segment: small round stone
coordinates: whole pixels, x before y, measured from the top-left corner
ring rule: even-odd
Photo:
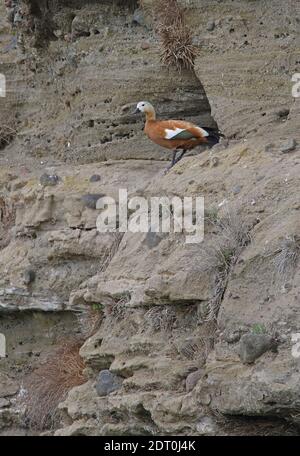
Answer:
[[[98,395],[101,396],[105,396],[121,388],[123,379],[119,376],[106,369],[101,371],[100,370],[95,387]]]
[[[46,187],[47,186],[53,186],[57,185],[60,179],[59,178],[56,174],[52,175],[50,175],[46,173],[44,173],[40,178],[40,182],[42,186]]]
[[[24,284],[27,285],[31,284],[35,280],[36,276],[35,271],[29,269],[24,272]]]
[[[101,176],[97,174],[95,174],[90,177],[90,181],[91,183],[98,182],[101,180]]]
[[[216,23],[215,25],[215,21],[209,21],[207,24],[207,30],[209,31],[213,31],[215,27]]]
[[[98,200],[105,196],[104,194],[87,194],[82,196],[82,201],[85,207],[89,208],[90,209],[96,209],[97,203]]]

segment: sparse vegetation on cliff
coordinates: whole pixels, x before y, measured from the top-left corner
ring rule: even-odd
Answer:
[[[85,362],[78,353],[83,342],[82,340],[70,339],[61,342],[60,347],[48,357],[44,363],[30,374],[26,378],[23,386],[24,392],[21,398],[22,405],[25,407],[24,423],[32,429],[42,430],[55,428],[59,422],[59,414],[58,406],[66,397],[68,392],[73,388],[86,382],[87,378],[84,374]]]
[[[197,47],[193,43],[193,39],[191,31],[185,23],[184,12],[177,0],[155,0],[152,7],[152,12],[156,25],[156,30],[161,40],[162,52],[161,57],[164,64],[169,67],[174,67],[180,71],[183,69],[193,69],[194,65],[195,59],[199,51]],[[140,4],[144,4],[142,0]]]
[[[251,241],[250,231],[251,227],[243,219],[240,214],[242,208],[233,207],[226,205],[221,216],[217,216],[215,212],[207,214],[209,221],[214,225],[217,231],[214,242],[205,249],[205,253],[202,264],[203,269],[214,272],[213,296],[208,304],[208,311],[206,319],[208,321],[216,319],[224,296],[231,271],[237,260],[241,252]]]
[[[14,119],[11,119],[8,123],[6,118],[6,123],[0,125],[0,150],[7,146],[13,139],[15,137],[16,133],[15,123]]]

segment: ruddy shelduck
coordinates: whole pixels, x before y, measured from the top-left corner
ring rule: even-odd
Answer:
[[[154,107],[148,101],[143,101],[138,103],[134,113],[144,113],[146,116],[146,121],[144,130],[147,136],[154,142],[165,148],[173,150],[173,156],[171,164],[168,168],[169,169],[179,162],[187,151],[193,149],[199,145],[208,145],[212,146],[218,143],[221,135],[220,132],[209,128],[202,128],[190,122],[179,120],[157,120]],[[177,158],[177,154],[181,149],[181,153]]]

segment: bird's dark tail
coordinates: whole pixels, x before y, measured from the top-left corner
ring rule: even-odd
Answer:
[[[221,137],[224,137],[224,135],[218,130],[210,128],[203,128],[210,134],[206,138],[210,146],[214,146],[215,144],[219,143]]]

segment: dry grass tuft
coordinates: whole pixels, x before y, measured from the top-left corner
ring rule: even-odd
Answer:
[[[154,4],[154,9],[153,14],[157,25],[156,28],[162,43],[162,61],[167,67],[175,66],[180,71],[183,69],[193,69],[195,60],[198,53],[197,47],[193,45],[192,35],[184,20],[184,12],[176,0],[156,0]]]
[[[3,124],[0,125],[0,150],[4,149],[14,138],[15,137],[17,132],[16,133],[15,122],[13,121],[8,121],[7,123]]]
[[[213,348],[215,344],[216,338],[217,325],[215,319],[212,319],[212,320],[204,323],[201,327],[201,333],[199,337],[200,341],[200,344],[202,351],[204,359],[206,360],[206,359]]]
[[[225,293],[231,271],[244,247],[252,241],[249,233],[250,228],[240,215],[236,208],[227,206],[224,210],[223,216],[214,222],[217,232],[214,244],[205,249],[202,261],[203,271],[214,272],[215,277],[214,282],[214,291],[213,296],[209,302],[207,308],[207,315],[203,321],[212,321],[216,319]]]
[[[105,316],[110,319],[114,321],[120,321],[125,318],[126,310],[126,305],[130,300],[131,299],[127,296],[122,296],[117,300],[113,303],[105,306],[104,311]]]
[[[215,320],[203,323],[197,330],[197,339],[193,338],[184,342],[184,343],[175,341],[173,342],[175,347],[177,351],[183,358],[195,361],[197,361],[198,366],[202,366],[205,362],[209,354],[213,348],[215,343],[217,326]]]
[[[78,318],[79,326],[81,330],[81,333],[85,339],[86,339],[94,335],[99,329],[103,319],[103,315],[102,308],[100,305],[95,304],[95,305],[90,306],[85,310],[79,313]]]
[[[214,284],[213,296],[208,303],[205,316],[201,315],[203,321],[211,321],[217,318],[219,309],[221,305],[228,282],[228,280],[232,265],[235,263],[235,255],[233,250],[227,248],[222,242],[222,240],[219,240],[215,245],[208,248],[205,252],[203,264],[204,270],[209,271],[213,271],[215,275]]]
[[[215,226],[218,220],[218,214],[219,210],[218,207],[214,206],[212,206],[208,208],[205,208],[204,215],[205,223],[208,223],[214,226]]]
[[[249,226],[246,222],[240,215],[238,210],[236,207],[232,207],[226,206],[222,217],[215,222],[221,231],[222,237],[224,241],[228,244],[228,247],[233,249],[237,253],[252,241],[249,232]]]
[[[10,228],[14,227],[15,221],[15,210],[14,205],[6,200],[2,197],[0,197],[0,249],[4,248],[9,244],[10,240]]]
[[[297,267],[298,262],[300,257],[300,240],[296,235],[291,235],[283,239],[280,249],[278,250],[274,260],[274,264],[277,277],[279,277],[281,281],[285,281],[293,274]]]
[[[25,407],[25,417],[26,425],[33,429],[42,430],[55,428],[59,422],[59,414],[58,405],[64,400],[71,389],[88,381],[83,372],[85,367],[85,363],[78,353],[83,341],[74,338],[64,342],[62,346],[57,349],[55,353],[51,354],[46,361],[26,378],[24,384],[25,394],[22,399],[22,403]]]
[[[107,248],[105,253],[104,256],[99,272],[104,272],[107,268],[112,260],[118,249],[123,237],[124,233],[120,233],[116,232],[117,233],[113,233],[114,239],[112,245]]]
[[[165,333],[171,331],[177,319],[175,309],[171,306],[166,305],[164,306],[155,306],[145,313],[144,318],[144,323],[146,328],[156,331],[161,331]]]
[[[192,341],[189,341],[184,344],[180,346],[179,346],[175,344],[175,346],[177,350],[180,355],[187,359],[192,360],[196,359],[198,357],[198,353],[202,350],[201,349],[198,344]]]
[[[22,96],[19,92],[16,86],[13,91],[7,90],[6,97],[1,100],[0,123],[0,150],[2,150],[11,143],[17,134],[17,117],[18,117],[17,113],[20,103],[22,103]]]
[[[83,311],[78,315],[78,319],[82,334],[87,338],[92,336],[99,329],[104,317],[108,317],[118,321],[122,319],[125,313],[125,305],[128,300],[126,297],[122,297],[113,304],[104,307],[99,303],[92,303]],[[99,270],[99,272],[104,272],[107,268],[112,260],[118,249],[121,241],[123,237],[123,233],[113,233],[114,238],[113,242],[106,250],[103,256],[103,260]]]

